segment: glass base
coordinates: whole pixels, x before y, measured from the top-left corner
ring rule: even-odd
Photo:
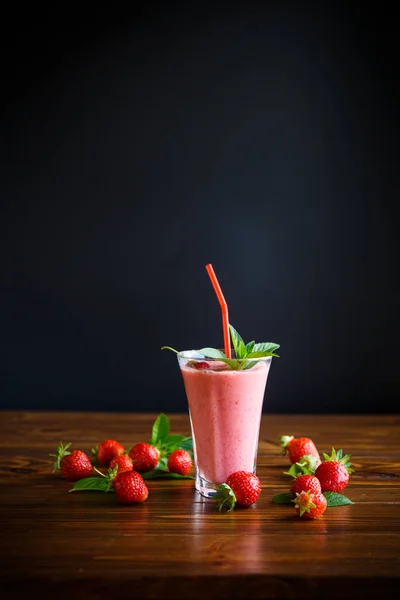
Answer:
[[[217,492],[218,484],[212,483],[208,481],[202,477],[196,472],[195,487],[196,489],[203,497],[211,499],[215,496],[216,492]]]
[[[198,471],[196,471],[195,484],[195,488],[203,497],[211,499],[215,496],[219,484],[214,483],[210,482],[200,475]],[[256,463],[254,463],[253,469],[253,473],[256,474]]]

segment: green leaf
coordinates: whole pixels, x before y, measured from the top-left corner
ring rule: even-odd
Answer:
[[[154,445],[160,442],[168,435],[169,431],[169,420],[167,416],[162,412],[157,418],[153,425],[152,432],[152,444]]]
[[[327,506],[330,507],[340,506],[344,505],[355,504],[350,499],[337,492],[329,492],[329,491],[323,493],[327,501]]]
[[[143,479],[147,480],[154,479],[194,479],[194,477],[189,475],[185,475],[185,476],[163,470],[157,468],[151,471],[142,474]]]
[[[300,475],[305,474],[314,474],[315,470],[310,469],[307,462],[303,462],[305,463],[299,462],[292,464],[288,471],[285,471],[284,474],[290,476],[294,478],[296,478]]]
[[[109,482],[106,478],[94,477],[90,477],[88,478],[82,479],[76,482],[73,488],[68,492],[81,491],[100,491],[104,492],[113,491],[110,487]]]
[[[191,452],[193,451],[193,442],[192,437],[185,437],[179,445],[178,447],[181,449]]]
[[[273,357],[279,357],[279,355],[273,352],[267,351],[268,352],[254,351],[247,356],[247,358],[259,358],[272,356]]]
[[[230,323],[229,327],[232,341],[236,357],[237,358],[242,359],[240,358],[245,358],[247,356],[246,347],[245,343],[240,335],[232,325]]]
[[[269,342],[265,342],[261,343],[256,343],[253,350],[254,352],[271,353],[280,348],[280,345],[278,344],[273,343]]]
[[[218,359],[223,358],[227,358],[225,353],[218,349],[207,347],[199,350],[199,353],[203,355],[205,357]]]
[[[176,445],[180,443],[186,438],[182,435],[176,434],[171,435],[170,433],[162,439],[161,447],[169,446],[178,446]]]
[[[162,471],[167,469],[168,459],[166,456],[161,456],[163,457],[160,457],[157,465],[155,470],[159,470]]]
[[[275,495],[272,500],[273,503],[282,504],[289,504],[291,503],[293,499],[293,495],[289,492],[287,493],[283,493]]]
[[[259,361],[255,360],[251,360],[244,362],[242,365],[242,370],[248,370],[254,367]]]
[[[252,341],[246,344],[246,357],[253,351],[255,343],[255,341]]]
[[[232,370],[240,370],[242,367],[242,363],[237,360],[233,359],[223,359],[223,362],[229,366]]]

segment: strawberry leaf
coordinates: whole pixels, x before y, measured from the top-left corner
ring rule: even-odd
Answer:
[[[104,492],[113,491],[110,487],[109,482],[106,478],[94,477],[82,479],[76,482],[74,486],[69,492],[80,491],[100,491]]]
[[[288,504],[292,503],[293,499],[293,495],[289,492],[288,493],[284,493],[278,494],[277,495],[273,497],[272,502],[278,504]]]
[[[152,432],[152,437],[151,444],[155,445],[163,440],[168,435],[170,426],[168,417],[162,412],[157,418],[153,425]]]
[[[354,504],[350,499],[336,492],[330,492],[328,491],[323,493],[327,501],[327,506],[330,507]]]

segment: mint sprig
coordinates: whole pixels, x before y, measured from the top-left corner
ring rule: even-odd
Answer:
[[[228,358],[226,354],[221,350],[210,347],[205,347],[197,351],[206,358],[215,359],[225,363],[233,370],[244,370],[251,369],[258,361],[253,359],[269,357],[280,357],[275,351],[280,348],[279,344],[268,342],[255,343],[255,341],[251,341],[246,344],[236,329],[230,324],[230,334],[235,356],[234,358]],[[166,349],[180,355],[180,352],[169,346],[161,346],[162,350]]]
[[[270,342],[265,342],[257,343],[253,341],[246,343],[236,329],[230,323],[229,327],[235,358],[229,359],[224,352],[218,349],[206,347],[198,351],[206,358],[212,358],[220,360],[225,363],[233,370],[247,370],[252,368],[259,361],[255,360],[245,360],[248,359],[254,359],[268,357],[279,357],[276,351],[281,345]]]

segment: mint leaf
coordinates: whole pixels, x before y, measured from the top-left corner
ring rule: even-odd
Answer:
[[[167,471],[162,470],[157,468],[151,471],[142,474],[143,479],[147,480],[150,479],[194,479],[194,477],[189,475],[185,475],[185,476],[174,473]]]
[[[104,492],[113,491],[110,487],[109,482],[107,478],[93,477],[82,479],[77,481],[74,486],[69,492],[78,491],[90,491],[88,490],[96,491],[100,491]]]
[[[289,504],[291,503],[293,499],[293,495],[289,492],[287,493],[283,493],[275,495],[272,500],[273,503],[282,504]]]
[[[218,359],[223,358],[227,358],[225,353],[217,349],[207,347],[199,350],[199,353],[203,355],[205,357]]]
[[[246,356],[247,358],[252,351],[253,351],[255,343],[255,341],[252,341],[246,344]]]
[[[237,360],[233,359],[229,359],[225,358],[227,359],[223,359],[223,362],[229,366],[232,370],[240,370],[242,367],[242,363]]]
[[[280,345],[278,344],[273,343],[269,342],[264,342],[262,343],[255,343],[253,351],[256,352],[269,353],[274,351],[280,348]]]
[[[189,452],[193,452],[193,442],[192,437],[185,437],[179,445],[178,447]]]
[[[167,416],[162,412],[157,418],[153,425],[152,431],[152,435],[151,444],[155,445],[160,442],[168,435],[169,431],[169,420]]]
[[[248,370],[255,366],[259,361],[255,360],[250,360],[243,363],[242,368],[244,370]]]
[[[161,446],[163,447],[170,446],[176,446],[184,440],[186,438],[182,435],[176,434],[171,435],[171,434],[166,435],[162,440]]]
[[[350,499],[337,492],[329,492],[329,491],[323,493],[327,501],[327,506],[330,507],[354,504]]]
[[[245,358],[247,355],[246,346],[241,336],[231,324],[229,324],[230,332],[235,354],[237,359]]]

